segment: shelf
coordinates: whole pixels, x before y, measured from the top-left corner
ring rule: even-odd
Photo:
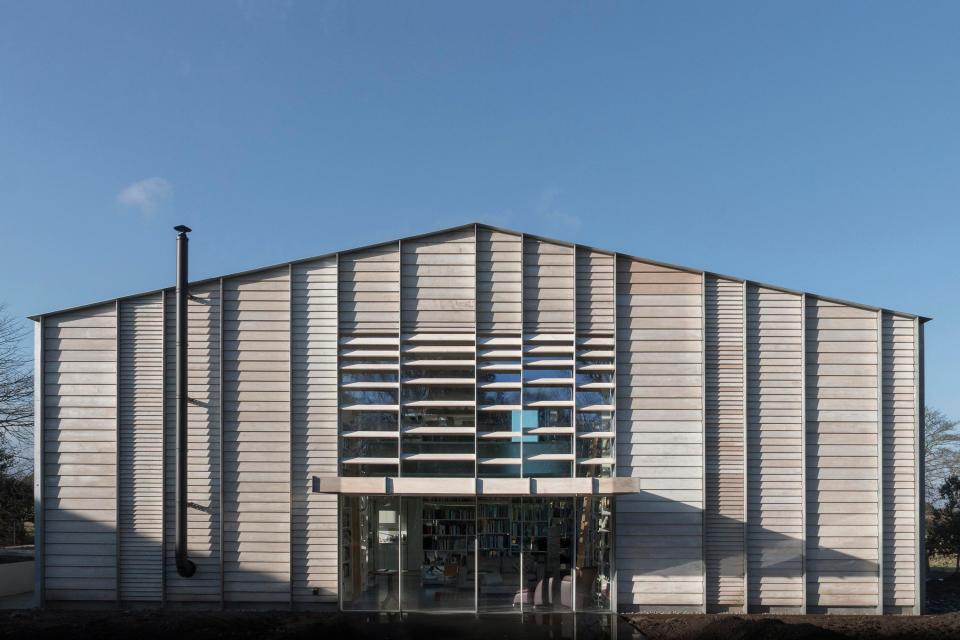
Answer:
[[[524,429],[524,435],[545,435],[549,434],[572,435],[575,431],[573,427],[532,427]]]
[[[414,454],[404,454],[401,458],[405,461],[471,461],[475,460],[475,454],[469,453],[418,453]]]
[[[615,345],[615,338],[612,336],[583,336],[577,337],[576,342],[577,346],[597,347],[604,346],[613,348]]]
[[[574,406],[574,401],[572,400],[561,401],[555,400],[540,400],[542,401],[526,402],[524,404],[524,408],[553,408],[551,407],[565,408]]]
[[[527,368],[572,368],[575,363],[573,359],[567,360],[529,358],[525,364]]]
[[[578,357],[582,359],[593,360],[612,360],[616,357],[613,349],[584,349],[586,350],[579,350]]]
[[[401,352],[404,356],[418,355],[453,354],[458,354],[462,359],[468,356],[472,359],[475,353],[475,347],[472,345],[442,345],[406,345],[402,347]]]
[[[520,390],[522,386],[521,382],[517,381],[518,382],[495,382],[481,383],[477,385],[477,388],[481,390],[496,390],[501,389]]]
[[[439,386],[473,386],[475,382],[475,378],[443,378],[441,377],[427,378],[414,378],[402,381],[404,385]]]
[[[522,458],[486,458],[478,461],[478,464],[486,466],[518,465],[522,463]]]
[[[472,427],[437,427],[419,426],[417,427],[408,427],[403,429],[403,435],[449,435],[453,436],[468,435],[472,435],[477,431]]]
[[[577,372],[609,371],[615,371],[615,365],[611,364],[591,364],[587,365],[582,365],[577,368]]]
[[[573,343],[575,337],[573,333],[543,333],[541,334],[528,334],[524,336],[524,341],[528,343],[561,342]]]
[[[522,367],[520,363],[515,364],[499,363],[485,363],[481,361],[478,361],[477,366],[477,371],[498,372],[518,372],[522,370]]]
[[[355,404],[353,405],[345,405],[340,407],[341,411],[399,411],[398,405],[394,404],[385,405],[383,404]]]
[[[477,359],[520,359],[522,355],[522,351],[518,348],[514,349],[483,349],[477,352]]]
[[[348,439],[362,438],[367,439],[371,438],[396,439],[400,436],[397,431],[381,431],[359,430],[355,431],[342,433],[341,436]]]
[[[536,355],[566,355],[574,353],[574,347],[572,342],[565,344],[526,345],[523,350],[525,355],[535,356]]]
[[[396,389],[400,386],[398,382],[386,382],[364,381],[358,381],[342,384],[341,385],[341,389]]]
[[[418,401],[411,401],[402,403],[402,407],[408,407],[412,408],[421,407],[469,407],[471,408],[475,406],[475,400],[420,400]]]
[[[615,458],[589,458],[581,460],[576,464],[587,466],[606,465],[611,465],[615,463]]]
[[[477,344],[487,346],[519,346],[523,343],[519,336],[511,336],[483,335],[477,335]]]
[[[340,349],[339,358],[344,359],[371,359],[376,358],[381,359],[396,358],[400,357],[398,351],[394,350],[366,349]]]
[[[594,405],[588,405],[577,407],[577,412],[610,412],[615,411],[615,405],[609,405],[598,404]]]
[[[372,345],[376,346],[379,345],[399,345],[399,338],[396,336],[370,335],[355,334],[353,335],[341,336],[338,342],[341,345],[361,346]]]
[[[371,465],[395,465],[399,464],[399,458],[373,457],[355,457],[353,458],[349,458],[342,460],[342,464],[349,465],[360,465],[364,464]]]
[[[340,368],[343,371],[399,371],[399,363],[341,363]]]
[[[528,456],[524,459],[528,461],[573,461],[574,457],[573,454],[536,454],[538,455]]]
[[[475,338],[473,333],[437,333],[421,332],[419,333],[404,334],[402,337],[403,341],[409,343],[431,343],[442,342],[473,343]]]
[[[524,384],[527,386],[573,386],[575,380],[571,378],[539,378],[537,379],[524,380]]]
[[[423,359],[405,360],[402,364],[406,367],[426,367],[449,368],[473,368],[475,364],[474,358],[469,360],[449,359]]]
[[[477,408],[480,411],[521,411],[521,405],[483,405]]]

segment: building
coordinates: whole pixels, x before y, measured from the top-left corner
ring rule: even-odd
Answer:
[[[599,611],[916,613],[922,604],[921,446],[924,318],[471,223],[461,227],[193,283],[188,302],[188,448],[184,472],[185,552],[197,570],[192,575],[176,561],[176,291],[171,288],[36,316],[38,589],[45,602],[281,607],[387,611]]]

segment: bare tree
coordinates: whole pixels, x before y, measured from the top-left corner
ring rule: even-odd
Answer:
[[[925,493],[927,503],[934,504],[940,500],[940,489],[951,476],[960,475],[960,421],[950,419],[940,411],[926,406],[924,423],[925,431],[924,443]]]
[[[28,469],[32,463],[30,452],[33,433],[33,378],[28,344],[26,340],[28,332],[26,327],[5,313],[4,307],[0,304],[0,452],[6,452],[15,456],[19,466]]]

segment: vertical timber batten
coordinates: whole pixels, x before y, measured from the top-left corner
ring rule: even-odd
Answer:
[[[218,562],[219,602],[221,610],[225,607],[224,582],[224,550],[225,546],[224,539],[224,473],[223,457],[224,445],[223,431],[224,423],[224,394],[225,388],[223,376],[224,344],[223,337],[224,315],[224,280],[220,277],[218,284],[220,311],[218,326],[218,376],[220,387],[218,398],[218,448],[220,459],[220,480],[218,486],[218,533],[219,545]]]
[[[620,477],[619,452],[619,430],[618,426],[619,402],[619,386],[618,382],[619,360],[618,340],[620,325],[618,306],[620,292],[619,288],[618,267],[619,257],[617,253],[612,253],[613,317],[613,373],[612,377],[613,387],[613,412],[611,428],[613,432],[613,438],[612,455],[614,463],[610,474],[614,477]],[[611,497],[610,502],[612,515],[613,533],[608,536],[610,547],[610,555],[612,562],[610,603],[613,611],[620,611],[619,600],[619,582],[616,539],[618,511],[616,497]]]
[[[160,324],[160,357],[161,365],[160,398],[160,497],[160,552],[159,556],[160,586],[160,601],[161,607],[166,606],[166,573],[165,568],[167,517],[166,511],[167,507],[167,484],[166,475],[167,471],[166,454],[167,443],[166,438],[167,392],[168,392],[167,377],[168,373],[167,368],[166,293],[164,289],[159,292]]]
[[[340,281],[341,275],[341,255],[339,251],[335,255],[335,269],[334,292],[335,305],[334,320],[335,324],[334,335],[334,362],[335,382],[334,387],[335,395],[336,445],[335,476],[344,476],[341,461],[343,459],[342,448],[341,405],[340,399],[341,377],[340,367],[341,317]],[[337,494],[336,499],[336,554],[337,596],[337,611],[343,611],[343,560],[340,556],[343,552],[343,537],[342,532],[344,524],[342,517],[342,506],[345,498]],[[399,393],[399,368],[398,370],[398,395]],[[399,453],[399,433],[398,435],[398,455]]]
[[[121,442],[120,432],[121,428],[120,422],[121,410],[120,396],[121,376],[121,357],[120,350],[122,325],[121,318],[120,303],[119,299],[114,301],[114,311],[116,319],[115,346],[116,360],[114,389],[115,393],[114,401],[116,409],[114,422],[115,432],[115,481],[116,493],[114,507],[116,524],[114,532],[116,538],[114,563],[115,561],[116,602],[119,607],[121,603],[121,516],[120,512],[121,494],[121,462],[120,458]]]
[[[479,344],[478,334],[479,320],[478,284],[479,236],[477,225],[473,224],[474,251],[473,272],[473,297],[474,303],[473,326],[474,380],[473,385],[473,423],[474,435],[473,439],[474,463],[474,487],[476,491],[478,484],[480,458],[478,442],[479,425],[478,420],[478,412]],[[480,529],[478,525],[480,516],[479,501],[475,497],[474,544],[474,575],[479,577],[479,558],[480,554],[479,543]],[[479,578],[474,580],[474,614],[479,613]]]
[[[743,614],[749,613],[749,468],[749,453],[748,390],[747,385],[748,377],[747,324],[748,326],[747,281],[741,281],[741,299],[742,321],[741,333],[742,345],[742,376],[741,380],[742,404],[742,430],[743,446],[742,450],[743,490],[742,557],[743,561]]]
[[[45,550],[44,485],[46,477],[44,448],[45,390],[45,353],[44,344],[45,320],[42,315],[34,324],[34,396],[33,400],[34,412],[34,511],[35,528],[34,605],[41,608],[45,606]]]
[[[882,312],[878,310],[876,314],[876,365],[877,369],[876,378],[876,389],[877,397],[876,401],[877,455],[877,522],[877,554],[878,572],[877,613],[881,615],[884,611],[885,590],[884,547],[885,528],[884,487],[884,439],[885,435],[883,401],[884,392],[883,379],[883,323]]]
[[[915,395],[916,415],[915,458],[914,462],[917,472],[916,496],[918,505],[917,509],[916,538],[915,546],[917,550],[916,559],[917,568],[916,575],[917,586],[916,593],[917,601],[915,608],[918,614],[926,614],[926,548],[925,537],[926,521],[925,470],[924,466],[925,454],[925,399],[924,380],[925,372],[924,349],[924,322],[915,318]]]
[[[294,560],[295,556],[294,545],[294,491],[295,483],[294,460],[294,392],[294,307],[293,284],[294,276],[292,262],[287,267],[288,289],[288,351],[287,355],[289,384],[287,389],[288,401],[287,413],[288,423],[288,519],[288,571],[289,607],[292,612],[294,605],[294,581],[295,569]]]
[[[706,334],[707,330],[706,283],[707,277],[705,272],[701,272],[700,277],[700,328],[701,332],[700,337],[700,394],[701,448],[700,465],[702,470],[700,487],[701,491],[701,526],[700,552],[702,597],[701,608],[703,613],[707,613],[707,564],[706,560],[707,526],[707,481],[706,450],[708,445],[707,434],[706,401],[706,372],[707,354],[706,349],[707,341]]]
[[[800,534],[801,538],[800,553],[801,581],[801,614],[806,614],[808,609],[807,560],[807,524],[808,520],[807,497],[807,439],[806,435],[807,427],[807,393],[806,389],[807,381],[807,332],[806,314],[807,296],[805,292],[800,297],[800,364],[801,370],[800,377],[801,383],[800,406],[801,425],[800,432],[800,495],[801,521]]]

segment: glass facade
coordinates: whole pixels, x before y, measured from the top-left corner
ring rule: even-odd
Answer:
[[[609,255],[518,237],[495,237],[486,232],[462,237],[397,243],[341,263],[337,344],[338,475],[394,478],[525,479],[612,477],[616,469],[615,373],[616,363],[614,259]],[[344,609],[376,611],[607,611],[613,601],[611,497],[345,496],[340,497],[341,598]]]
[[[340,583],[341,605],[344,610],[381,611],[541,612],[609,611],[614,601],[612,554],[613,499],[609,496],[497,497],[415,496],[340,496]]]
[[[341,338],[339,369],[340,461],[341,475],[403,477],[609,477],[615,474],[615,343],[613,335],[595,332],[542,334],[490,335],[463,333],[358,334]]]

